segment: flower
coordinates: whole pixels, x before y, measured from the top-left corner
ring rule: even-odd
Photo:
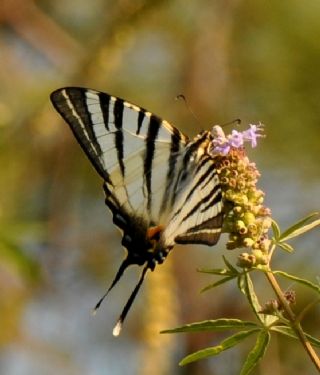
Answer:
[[[211,146],[211,153],[215,154],[226,155],[230,152],[231,148],[237,149],[242,148],[246,141],[251,142],[251,147],[257,147],[257,138],[264,137],[261,133],[263,130],[263,126],[260,122],[259,125],[249,124],[249,129],[244,131],[240,132],[236,130],[232,130],[231,134],[226,137],[221,127],[217,125],[213,126],[211,132],[214,138],[213,138]]]
[[[212,141],[210,152],[219,154],[223,155],[227,155],[229,152],[231,147],[228,140],[225,135],[221,127],[217,125],[216,125],[212,128],[211,132],[214,138]]]
[[[243,133],[239,132],[236,130],[232,130],[232,134],[227,137],[229,143],[231,147],[239,148],[243,146],[244,140]]]
[[[244,146],[244,142],[250,142],[252,147],[256,147],[257,143],[257,138],[262,137],[261,131],[262,125],[250,125],[249,129],[241,132],[234,130],[227,137],[220,126],[214,126],[212,130],[213,139],[209,147],[209,151],[215,159],[215,163],[221,186],[224,206],[224,221],[222,232],[230,234],[226,247],[231,250],[238,248],[242,248],[251,249],[251,253],[244,252],[240,255],[238,265],[245,268],[264,266],[267,264],[269,259],[268,254],[271,242],[268,238],[268,232],[271,226],[271,210],[263,205],[264,197],[264,192],[256,187],[260,174],[255,163],[251,162],[246,154]]]
[[[262,131],[263,127],[263,126],[260,122],[258,125],[250,124],[249,123],[250,128],[242,132],[243,139],[250,141],[251,141],[251,147],[254,148],[257,146],[257,138],[259,137],[263,137],[263,136],[260,132]]]
[[[228,144],[230,143],[224,142],[226,143],[216,144],[215,143],[214,150],[215,152],[222,155],[227,155],[229,152],[231,148],[232,147]]]

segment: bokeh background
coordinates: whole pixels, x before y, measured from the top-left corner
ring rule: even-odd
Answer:
[[[320,93],[320,4],[318,0],[248,1],[240,0],[189,1],[105,0],[0,0],[0,373],[8,375],[79,374],[98,375],[139,374],[162,375],[237,374],[245,355],[253,344],[252,340],[215,358],[179,368],[178,361],[188,353],[218,342],[223,334],[159,335],[160,330],[189,322],[222,317],[254,318],[243,297],[232,283],[200,295],[199,290],[213,280],[210,276],[197,273],[196,267],[222,267],[222,254],[233,260],[238,253],[226,252],[223,239],[214,249],[201,246],[177,246],[165,263],[149,276],[126,322],[121,336],[115,340],[111,334],[113,325],[137,279],[140,270],[130,269],[110,295],[94,319],[89,312],[107,287],[123,257],[120,237],[103,202],[101,182],[73,138],[70,131],[54,111],[49,102],[49,93],[60,86],[73,85],[91,87],[117,95],[154,111],[191,136],[215,124],[241,118],[243,124],[264,122],[266,136],[250,154],[262,173],[260,186],[266,193],[266,202],[283,228],[305,215],[319,209]],[[299,344],[274,336],[270,350],[253,374],[312,374],[316,372]],[[295,254],[277,253],[274,259],[274,267],[306,277],[315,282],[319,273],[319,231],[316,230],[292,244],[297,248]],[[316,297],[297,285],[282,282],[283,289],[294,288],[297,293],[296,312]],[[309,332],[319,337],[319,305],[308,313],[304,325]],[[263,303],[272,296],[263,279],[256,281]],[[180,93],[185,95],[197,118],[193,117],[182,102],[173,100]]]

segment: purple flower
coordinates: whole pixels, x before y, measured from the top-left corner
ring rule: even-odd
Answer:
[[[231,134],[226,137],[221,127],[217,125],[212,128],[212,132],[213,138],[211,145],[211,152],[214,154],[220,154],[225,156],[229,153],[231,148],[238,149],[242,147],[245,141],[250,141],[253,148],[257,146],[257,138],[264,136],[261,134],[263,125],[260,123],[257,125],[249,124],[250,128],[244,131],[240,132],[236,130],[232,130]]]
[[[248,141],[251,141],[251,145],[253,148],[257,146],[257,139],[258,137],[262,137],[263,135],[258,132],[261,132],[262,130],[262,124],[257,125],[251,124],[249,129],[242,132],[243,138]]]
[[[211,148],[211,152],[214,153],[225,155],[226,155],[229,153],[230,149],[230,145],[227,139],[224,135],[218,135],[216,139],[215,137],[212,141]]]
[[[214,146],[213,150],[215,154],[216,153],[226,156],[229,152],[231,147],[230,147],[229,143],[225,143],[223,144]]]
[[[242,133],[237,131],[238,130],[232,130],[231,136],[230,134],[228,137],[228,139],[230,146],[237,148],[239,148],[243,145],[244,139],[243,140],[243,135]]]

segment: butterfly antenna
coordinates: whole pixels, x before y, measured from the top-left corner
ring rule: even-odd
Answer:
[[[186,107],[189,112],[198,123],[199,121],[199,120],[189,105],[185,96],[186,95],[180,94],[175,97],[176,100],[183,100],[184,103]]]
[[[106,292],[100,299],[94,308],[92,312],[93,315],[95,315],[97,311],[101,304],[108,294],[120,279],[122,276],[126,268],[131,264],[127,257],[122,263],[119,268],[112,283]]]
[[[123,323],[132,304],[144,280],[146,273],[149,268],[148,263],[143,270],[142,272],[139,280],[128,300],[122,311],[120,316],[113,330],[113,336],[117,337],[120,333],[122,328]]]
[[[236,125],[240,125],[241,124],[241,120],[242,119],[239,118],[235,119],[231,121],[225,123],[219,126],[222,128],[226,126],[236,124]]]

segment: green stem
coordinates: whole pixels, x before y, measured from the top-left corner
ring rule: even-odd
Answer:
[[[279,285],[274,275],[271,270],[265,273],[266,276],[283,308],[291,324],[291,328],[293,329],[303,346],[312,361],[320,373],[320,360],[315,351],[306,337],[300,324],[299,320],[297,320],[293,312],[284,296],[284,294]]]

